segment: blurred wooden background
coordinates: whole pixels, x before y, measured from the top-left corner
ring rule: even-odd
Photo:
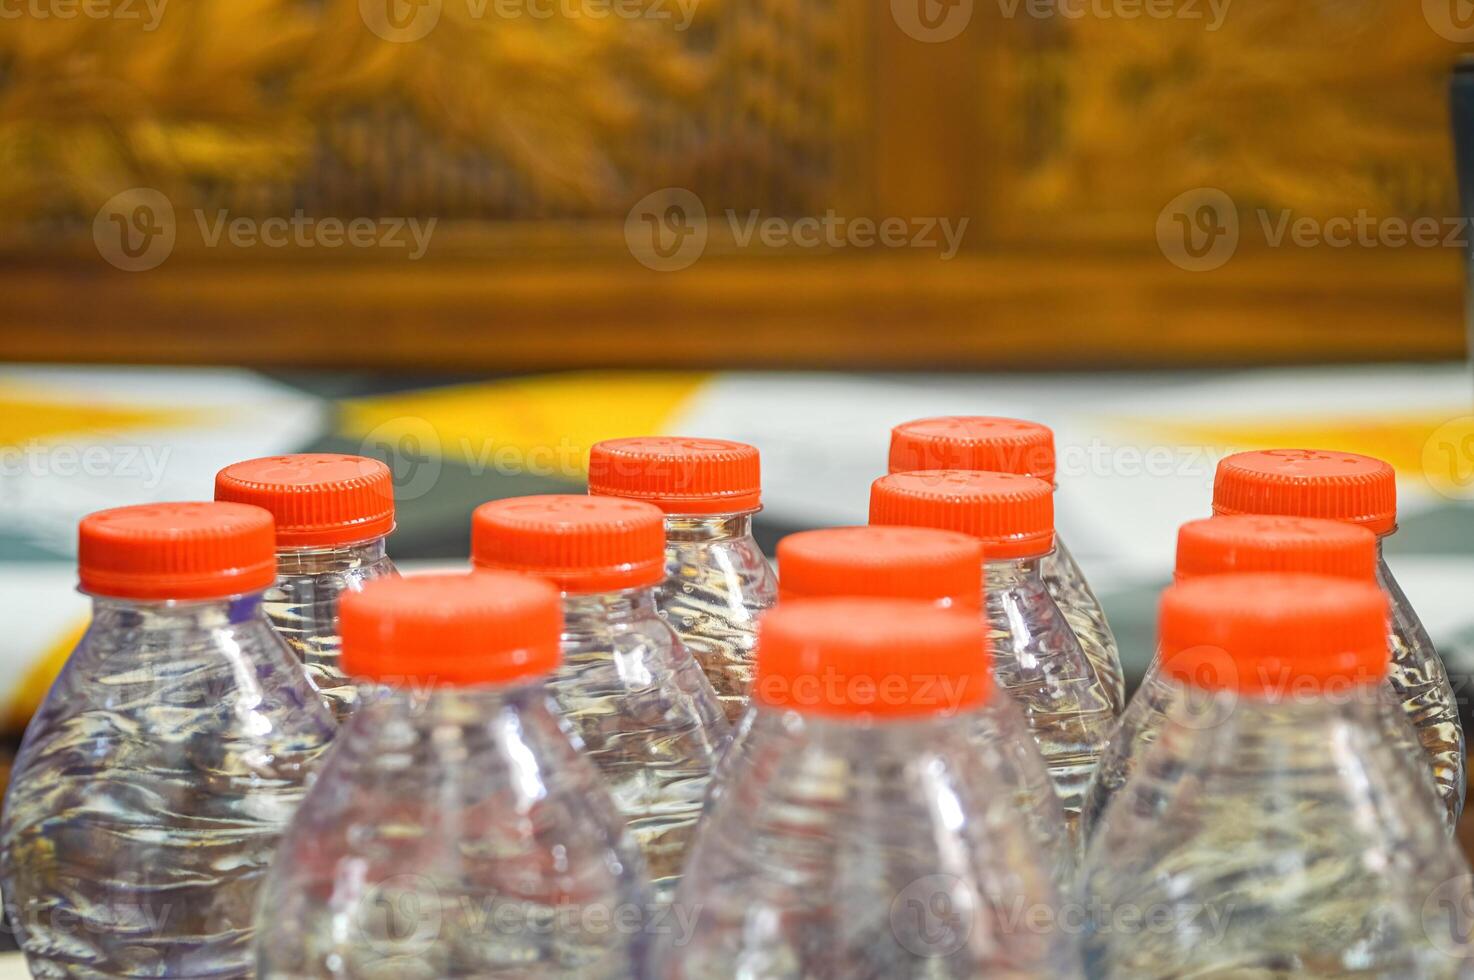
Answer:
[[[1461,251],[1446,247],[1270,247],[1260,217],[1416,219],[1456,216],[1445,90],[1458,45],[1406,0],[1235,0],[1217,22],[1207,0],[1176,0],[1174,17],[1035,16],[1027,0],[978,0],[955,38],[930,44],[902,30],[901,0],[663,0],[673,19],[498,17],[471,0],[429,0],[440,19],[422,39],[386,40],[370,28],[372,0],[197,0],[165,6],[156,22],[21,17],[0,30],[0,353],[13,359],[504,369],[599,365],[964,367],[1200,364],[1462,357]],[[389,249],[208,245],[195,211],[208,215],[435,218],[424,258]],[[945,260],[933,249],[741,245],[723,216],[728,210],[790,220],[808,215],[968,221],[960,253]],[[679,271],[653,271],[635,259],[625,227],[633,206],[661,187],[692,191],[709,215],[704,253]],[[157,190],[173,205],[175,244],[158,268],[130,273],[105,262],[106,204],[133,187]],[[1223,192],[1242,230],[1232,258],[1204,272],[1159,238],[1169,203],[1201,187]]]

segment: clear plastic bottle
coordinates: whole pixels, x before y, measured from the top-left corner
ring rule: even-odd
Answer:
[[[893,428],[889,456],[889,473],[925,470],[981,470],[1031,476],[1054,484],[1056,474],[1056,454],[1052,429],[1039,423],[1009,418],[974,416],[951,416],[915,420]],[[1110,696],[1114,713],[1121,714],[1125,704],[1125,683],[1116,640],[1101,605],[1079,565],[1063,539],[1057,533],[1054,550],[1040,561],[1040,572],[1047,589],[1063,613]]]
[[[220,470],[215,479],[215,499],[259,506],[271,512],[276,522],[278,579],[265,596],[265,609],[274,626],[305,665],[309,677],[341,724],[357,704],[358,690],[339,667],[338,603],[343,593],[360,590],[366,582],[398,574],[386,553],[385,540],[395,525],[392,474],[383,462],[359,456],[319,453],[276,456],[240,462]]]
[[[1385,739],[1378,718],[1388,657],[1385,635],[1386,598],[1372,583],[1306,575],[1265,573],[1212,576],[1172,585],[1162,597],[1160,628],[1163,660],[1170,682],[1194,690],[1172,701],[1167,725],[1123,791],[1107,807],[1081,873],[1081,899],[1089,918],[1084,941],[1087,972],[1104,980],[1191,977],[1449,978],[1470,976],[1468,921],[1474,902],[1468,865],[1441,825],[1430,790]]]
[[[935,527],[970,534],[983,544],[985,614],[991,630],[994,674],[1000,688],[1018,704],[1053,779],[1072,841],[1078,841],[1078,822],[1085,790],[1116,723],[1111,696],[1042,580],[1042,560],[1053,548],[1053,487],[1042,480],[1010,474],[975,471],[919,471],[893,474],[876,481],[872,487],[870,518],[873,524]]]
[[[1059,899],[1045,861],[975,748],[973,715],[990,695],[985,636],[974,616],[915,600],[834,598],[783,602],[761,621],[751,745],[731,771],[732,781],[708,815],[678,896],[676,912],[690,927],[657,935],[651,975],[659,980],[844,978],[848,980],[938,980],[980,977],[1075,977],[1079,968],[1076,946],[1054,926]]]
[[[1215,480],[1213,510],[1217,515],[1266,514],[1323,518],[1361,525],[1379,538],[1377,577],[1391,604],[1389,640],[1393,655],[1387,681],[1398,703],[1405,709],[1428,759],[1442,801],[1449,811],[1450,823],[1457,823],[1462,810],[1466,783],[1465,735],[1462,729],[1458,703],[1444,665],[1421,622],[1381,555],[1380,543],[1396,532],[1396,475],[1390,464],[1358,454],[1313,450],[1288,449],[1235,454],[1220,461]]]
[[[1307,518],[1242,515],[1192,521],[1179,529],[1175,579],[1179,582],[1210,575],[1264,572],[1295,572],[1376,582],[1377,549],[1375,536],[1364,528],[1340,522]],[[1166,722],[1174,698],[1185,690],[1165,676],[1159,660],[1155,657],[1101,759],[1086,798],[1082,821],[1086,838],[1092,835],[1102,812],[1127,781],[1151,743],[1155,742]],[[1388,688],[1384,688],[1383,720],[1387,737],[1407,758],[1418,762],[1417,777],[1428,779],[1432,795],[1431,772],[1421,762],[1423,753],[1410,723]],[[1452,814],[1440,804],[1438,814],[1446,823]]]
[[[849,596],[923,600],[943,608],[955,608],[981,617],[982,543],[967,535],[927,528],[867,526],[806,531],[786,536],[777,547],[782,600]],[[1073,869],[1073,856],[1053,781],[1018,706],[1005,692],[995,689],[971,716],[975,722],[974,743],[982,762],[991,768],[993,785],[1004,787],[1062,887],[1068,882]],[[747,745],[745,734],[755,722],[756,709],[750,708],[714,778],[713,799]]]
[[[651,906],[642,858],[597,773],[561,726],[544,681],[559,662],[560,600],[552,584],[514,573],[484,572],[469,575],[428,575],[372,583],[342,601],[343,666],[375,688],[351,719],[282,842],[259,906],[257,960],[260,980],[635,980]]]
[[[127,507],[95,513],[81,521],[79,540],[80,589],[94,597],[93,621],[29,725],[10,783],[0,827],[0,878],[21,946],[34,977],[250,977],[253,906],[275,847],[336,727],[297,662],[263,615],[261,595],[275,576],[271,515],[259,508],[227,503],[180,503]]]
[[[583,751],[595,762],[643,851],[659,901],[667,900],[679,877],[714,767],[729,738],[729,725],[702,670],[655,608],[654,588],[664,575],[664,532],[661,512],[649,504],[607,497],[548,495],[492,501],[477,508],[473,518],[473,559],[477,567],[520,571],[550,579],[563,591],[562,663],[549,684],[563,716],[578,734]]]
[[[745,707],[752,674],[752,654],[757,616],[776,601],[776,577],[752,534],[753,517],[760,508],[760,458],[755,446],[724,440],[669,437],[636,437],[599,442],[591,449],[589,468],[589,493],[650,502],[666,513],[666,578],[656,589],[657,606],[705,671],[731,723],[736,723]]]

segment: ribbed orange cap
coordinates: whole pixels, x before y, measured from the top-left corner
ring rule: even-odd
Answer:
[[[1164,592],[1160,605],[1160,651],[1163,672],[1184,683],[1209,690],[1229,690],[1249,694],[1291,694],[1378,683],[1385,677],[1389,660],[1387,637],[1388,602],[1380,588],[1372,582],[1290,573],[1247,573],[1196,578],[1173,585]]]
[[[252,504],[270,511],[276,520],[277,546],[287,548],[341,545],[387,536],[394,528],[394,501],[391,470],[381,461],[354,455],[315,453],[267,457],[235,463],[216,473],[215,500]]]
[[[813,598],[781,603],[759,620],[753,698],[763,705],[807,714],[862,719],[889,719],[954,714],[986,701],[994,686],[985,624],[974,612],[941,609],[926,601],[901,599]]]
[[[576,495],[538,495],[487,502],[475,509],[472,521],[472,556],[475,566],[519,571],[550,579],[566,592],[583,593],[628,589],[656,584],[664,578],[664,521],[662,512],[650,504],[617,498]]]
[[[440,574],[381,579],[366,583],[362,590],[343,593],[340,606],[343,669],[351,676],[382,681],[408,680],[437,685],[507,684],[552,673],[560,663],[560,637],[563,621],[560,596],[555,586],[545,580],[510,572],[481,571],[469,574]]]
[[[1381,460],[1359,454],[1297,449],[1282,449],[1235,454],[1224,459],[1218,465],[1214,487],[1213,512],[1220,515],[1267,514],[1324,518],[1362,525],[1377,534],[1391,533],[1396,527],[1396,481],[1393,467]]]
[[[1053,486],[1037,478],[1002,473],[954,470],[895,473],[879,479],[872,484],[870,507],[871,524],[928,527],[965,533],[982,541],[987,561],[1032,557],[1049,553],[1054,547]]]
[[[1056,471],[1056,454],[1052,429],[1038,423],[1010,418],[978,416],[950,416],[919,419],[892,428],[889,458],[889,472],[948,469],[993,471],[1029,476],[1052,482]]]
[[[807,597],[858,596],[919,599],[945,606],[980,607],[983,586],[982,565],[983,547],[977,539],[958,533],[918,527],[865,526],[813,530],[789,535],[779,542],[777,550],[780,598],[783,602]]]
[[[1299,572],[1368,581],[1374,579],[1377,560],[1376,536],[1364,527],[1321,519],[1272,516],[1241,515],[1209,518],[1185,523],[1178,532],[1176,575],[1178,581],[1205,575],[1245,572]]]
[[[211,502],[181,502],[130,506],[96,512],[84,517],[79,526],[79,574],[81,590],[92,595],[143,600],[185,600],[221,598],[265,589],[274,582],[276,569],[272,516],[261,508],[242,504]]]
[[[676,437],[635,437],[602,441],[592,446],[589,464],[589,492],[596,495],[622,497],[654,504],[667,513],[696,515],[749,512],[760,508],[761,486],[759,452],[754,446],[726,440]]]

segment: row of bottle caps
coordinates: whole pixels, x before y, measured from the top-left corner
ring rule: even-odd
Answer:
[[[1159,697],[1117,728],[1124,700],[1119,657],[1099,603],[1053,528],[1053,434],[1035,423],[989,418],[944,418],[907,423],[893,431],[890,470],[872,486],[871,526],[802,532],[780,542],[777,610],[774,584],[745,520],[761,505],[758,453],[753,447],[719,440],[640,438],[599,443],[591,452],[589,496],[551,495],[492,501],[472,515],[472,576],[385,577],[346,593],[329,634],[295,646],[333,709],[346,718],[357,700],[353,679],[448,688],[524,684],[557,672],[568,649],[567,598],[652,589],[726,710],[706,713],[712,744],[726,742],[726,721],[743,719],[738,742],[752,742],[762,708],[882,732],[886,722],[918,724],[997,708],[990,732],[1027,745],[1027,758],[985,766],[992,789],[1004,789],[1029,846],[1038,846],[1053,889],[1069,889],[1077,856],[1117,794],[1123,796],[1144,751],[1163,732],[1175,686],[1278,701],[1384,688],[1387,676],[1428,680],[1399,703],[1386,740],[1411,788],[1403,800],[1425,796],[1441,847],[1463,801],[1462,735],[1447,678],[1399,591],[1379,587],[1378,538],[1395,530],[1396,479],[1386,463],[1353,454],[1292,450],[1240,454],[1222,461],[1210,519],[1190,523],[1179,534],[1177,577],[1161,604],[1159,656],[1138,700]],[[156,505],[101,512],[82,521],[79,555],[84,592],[143,601],[204,599],[265,590],[278,580],[276,556],[356,547],[389,534],[394,521],[388,468],[357,456],[301,455],[248,461],[218,474],[215,504]],[[734,950],[730,935],[689,955],[663,939],[655,956],[663,976],[704,976]],[[969,945],[925,942],[891,914],[889,933],[907,956],[967,960]],[[1071,975],[1071,947],[1023,943],[1003,957],[1033,957],[1036,975]],[[695,820],[657,847],[680,857],[657,885],[674,890]],[[707,900],[713,870],[706,867],[679,892],[687,907]],[[630,804],[626,793],[619,808],[633,827],[671,801]],[[726,778],[738,780],[751,744],[729,753]],[[712,567],[747,563],[702,594]],[[725,552],[677,544],[742,538]],[[694,764],[703,792],[716,757]],[[669,855],[646,848],[645,862],[670,869]],[[1055,790],[1042,797],[1037,776]]]

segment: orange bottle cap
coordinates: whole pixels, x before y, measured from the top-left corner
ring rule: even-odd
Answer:
[[[565,593],[585,593],[621,590],[654,585],[664,579],[665,530],[662,511],[650,504],[618,498],[581,495],[537,495],[491,501],[476,508],[472,520],[472,560],[477,567],[518,571],[553,580]]]
[[[808,597],[853,596],[920,599],[946,606],[980,607],[983,586],[982,545],[977,539],[958,533],[918,527],[871,526],[811,530],[790,535],[780,541],[777,550],[780,596],[783,601]]]
[[[271,511],[276,521],[277,546],[287,548],[344,545],[386,536],[394,529],[394,496],[390,470],[383,462],[360,456],[324,453],[273,456],[240,462],[218,471],[215,482],[215,500],[251,504]]]
[[[434,685],[508,684],[549,674],[560,664],[560,637],[563,621],[560,594],[548,581],[514,573],[485,571],[468,574],[437,574],[372,580],[362,590],[343,593],[340,606],[343,669],[351,676],[389,682],[408,680]]]
[[[1054,549],[1053,486],[1037,478],[994,472],[952,470],[894,473],[872,483],[870,515],[871,524],[927,527],[965,533],[982,541],[985,559],[990,561],[1043,556]]]
[[[1248,573],[1194,578],[1168,587],[1160,602],[1160,646],[1162,671],[1181,682],[1207,690],[1225,690],[1248,694],[1316,694],[1337,688],[1379,683],[1386,676],[1389,659],[1387,636],[1388,602],[1380,588],[1372,582],[1293,573]]]
[[[261,508],[241,504],[212,502],[186,502],[136,505],[95,512],[83,518],[79,526],[79,573],[81,590],[92,595],[154,601],[222,598],[262,590],[274,584],[276,569],[272,516]]]
[[[1324,518],[1362,525],[1378,535],[1395,531],[1397,505],[1395,472],[1387,462],[1359,454],[1291,449],[1241,453],[1224,458],[1218,465],[1214,487],[1213,510],[1217,515],[1264,514]]]
[[[813,598],[781,603],[759,620],[753,698],[766,706],[814,715],[875,720],[956,714],[984,702],[994,687],[985,625],[975,612],[943,609],[918,599]]]
[[[1244,572],[1297,572],[1374,581],[1377,562],[1377,538],[1371,531],[1356,525],[1320,519],[1274,516],[1240,515],[1196,520],[1183,525],[1178,533],[1176,575],[1178,581],[1205,575]]]
[[[652,503],[668,514],[699,515],[751,512],[759,509],[761,495],[760,460],[758,450],[750,445],[726,440],[672,437],[636,437],[602,441],[592,446],[589,464],[589,492],[596,495],[620,497]]]
[[[893,473],[917,470],[983,470],[1029,476],[1052,482],[1056,472],[1056,456],[1053,431],[1048,427],[1034,422],[1009,418],[977,416],[951,416],[919,419],[892,428],[888,471]]]

